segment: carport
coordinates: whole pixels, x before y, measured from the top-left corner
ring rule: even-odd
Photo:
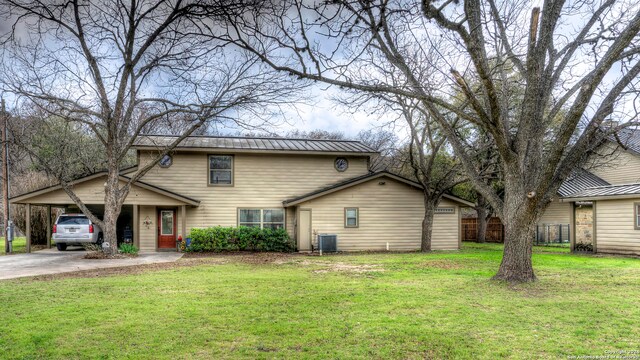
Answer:
[[[140,239],[144,238],[146,250],[161,250],[162,246],[158,247],[158,227],[161,221],[159,215],[172,210],[173,216],[171,220],[175,229],[171,237],[186,236],[186,215],[187,207],[194,207],[199,205],[199,201],[150,184],[139,181],[133,184],[129,194],[125,200],[117,224],[118,239],[121,240],[126,227],[130,228],[133,232],[134,245],[141,249]],[[10,199],[11,204],[21,204],[25,206],[26,214],[25,232],[26,240],[26,251],[31,252],[31,207],[36,206],[43,206],[47,208],[48,220],[46,226],[47,230],[47,246],[51,247],[51,208],[61,208],[68,212],[80,212],[78,208],[59,184],[17,196]],[[72,190],[95,215],[101,218],[104,212],[104,178],[107,172],[100,172],[71,182]],[[120,175],[122,185],[130,179],[124,175]]]

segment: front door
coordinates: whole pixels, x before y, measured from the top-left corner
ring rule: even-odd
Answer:
[[[311,227],[312,221],[311,214],[311,210],[305,209],[307,210],[300,210],[299,213],[298,228],[299,226],[299,233],[298,240],[299,238],[298,251],[311,251],[312,232]]]
[[[164,209],[158,211],[158,248],[161,249],[175,248],[176,244],[176,231],[175,210],[171,209],[168,210]]]

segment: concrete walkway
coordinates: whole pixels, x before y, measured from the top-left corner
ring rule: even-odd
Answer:
[[[23,254],[0,256],[0,280],[23,277],[89,270],[147,264],[158,263],[174,262],[181,258],[183,254],[175,252],[141,252],[138,257],[134,258],[118,259],[84,259],[83,256],[87,253],[81,248],[70,247],[67,251],[59,251],[55,249],[48,249],[34,252],[30,254]]]

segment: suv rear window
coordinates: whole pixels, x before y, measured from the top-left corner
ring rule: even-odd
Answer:
[[[87,217],[83,216],[61,216],[58,220],[57,224],[60,225],[86,225],[90,224],[89,220]]]

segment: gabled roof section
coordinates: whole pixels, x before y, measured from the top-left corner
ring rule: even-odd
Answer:
[[[586,170],[582,169],[577,169],[563,182],[558,191],[558,194],[562,197],[566,197],[572,194],[580,192],[588,188],[602,186],[606,186],[610,185],[609,183],[592,173]]]
[[[622,198],[640,198],[640,183],[636,183],[634,184],[626,184],[592,187],[563,198],[566,201],[582,201]]]
[[[158,186],[154,185],[138,180],[132,184],[163,195],[172,198],[182,201],[190,205],[197,206],[200,204],[200,201],[180,194],[163,188]],[[132,178],[122,175],[121,174],[120,178],[127,181]]]
[[[183,202],[190,205],[198,206],[201,201],[168,190],[142,181],[137,181],[132,184],[148,190]],[[62,185],[55,185],[36,190],[30,192],[15,196],[9,199],[13,203],[20,203],[31,198],[45,194],[62,189]],[[70,185],[75,185],[108,175],[106,171],[102,171],[93,174],[81,177],[69,182]],[[131,178],[125,175],[120,175],[119,178],[123,181],[129,181]],[[126,173],[130,173],[137,168],[132,168],[134,167],[123,170]]]
[[[359,141],[343,140],[329,140],[282,138],[240,137],[218,136],[189,136],[182,141],[175,150],[210,151],[249,152],[294,153],[315,153],[338,154],[369,155],[377,154],[377,151]],[[137,138],[133,146],[139,149],[164,149],[172,143],[179,137],[175,136],[153,135],[144,135]]]
[[[353,178],[319,189],[301,196],[283,201],[285,207],[296,205],[319,197],[357,185],[378,178],[387,177],[414,187],[418,189],[422,189],[422,185],[414,181],[392,173],[387,171],[378,171]],[[475,204],[466,200],[448,194],[444,194],[443,197],[466,206],[474,206]]]

